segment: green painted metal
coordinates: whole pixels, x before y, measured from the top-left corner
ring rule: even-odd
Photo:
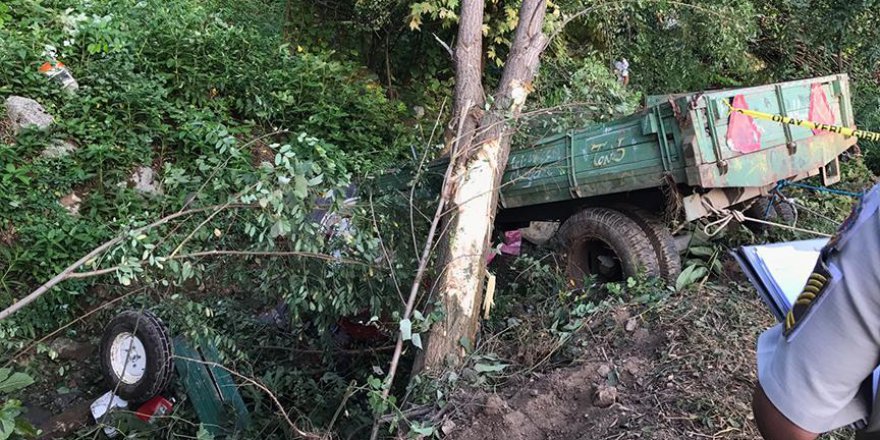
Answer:
[[[697,191],[718,188],[766,187],[780,180],[802,176],[817,170],[832,161],[854,144],[856,139],[834,134],[814,135],[810,129],[761,120],[755,121],[762,135],[760,150],[745,154],[731,148],[726,142],[730,113],[723,101],[731,102],[735,95],[743,95],[750,109],[776,114],[783,113],[802,119],[808,118],[811,86],[820,83],[839,125],[854,126],[847,75],[836,75],[755,87],[648,97],[646,101],[650,106],[635,114],[609,122],[542,139],[528,145],[513,146],[503,179],[499,201],[503,209],[536,206],[660,187],[671,182]],[[411,173],[400,173],[380,178],[379,188],[404,190],[410,186]],[[428,167],[429,185],[436,197],[447,161],[439,161]]]
[[[619,193],[655,187],[670,178],[676,183],[697,188],[760,187],[818,169],[834,159],[855,143],[855,139],[833,134],[814,135],[811,130],[765,121],[755,121],[762,133],[760,150],[745,155],[727,146],[729,111],[721,101],[730,101],[734,96],[742,94],[751,109],[775,114],[783,113],[806,120],[809,110],[811,85],[821,84],[838,123],[853,126],[848,81],[845,74],[755,87],[652,97],[646,99],[651,106],[636,114],[610,122],[574,131],[568,135],[550,137],[512,150],[502,184],[502,208],[514,208]],[[677,119],[673,105],[680,111]]]
[[[212,343],[203,340],[191,345],[180,336],[173,340],[176,369],[187,394],[192,402],[200,421],[210,433],[216,436],[233,436],[244,431],[250,423],[250,416],[236,384],[228,371],[218,366],[219,358],[216,348]]]

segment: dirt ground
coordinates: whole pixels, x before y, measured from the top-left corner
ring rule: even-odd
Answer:
[[[504,440],[594,439],[600,440],[645,439],[760,439],[751,415],[750,402],[755,375],[755,342],[761,331],[773,324],[772,318],[747,282],[734,274],[731,278],[675,295],[653,306],[622,305],[596,318],[578,341],[583,350],[573,364],[544,373],[534,373],[496,388],[494,392],[469,391],[459,394],[457,410],[446,438],[461,440],[499,439]],[[851,438],[847,432],[824,438]]]

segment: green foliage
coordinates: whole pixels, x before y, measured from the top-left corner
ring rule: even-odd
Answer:
[[[299,352],[263,348],[290,347],[311,351],[335,348],[332,327],[339,316],[367,313],[374,323],[408,335],[407,356],[419,349],[424,334],[442,312],[416,313],[407,321],[394,311],[399,308],[398,287],[409,285],[430,197],[410,208],[408,180],[399,191],[377,192],[345,205],[349,186],[372,187],[361,177],[403,164],[412,143],[429,151],[440,141],[454,81],[449,55],[435,39],[453,43],[460,1],[330,0],[324,1],[7,0],[0,3],[0,96],[18,94],[39,100],[57,118],[48,132],[26,131],[14,136],[0,126],[0,307],[5,307],[103,241],[122,235],[126,239],[78,271],[114,268],[110,277],[66,281],[0,326],[0,351],[8,354],[115,295],[145,288],[125,301],[128,306],[156,308],[177,334],[214,341],[227,364],[273,389],[284,405],[303,414],[313,427],[335,423],[338,431],[357,439],[377,410],[402,417],[403,386],[382,401],[382,376],[370,367],[384,365],[387,359],[372,354],[368,359],[326,356],[308,361]],[[880,59],[876,1],[727,2],[704,0],[685,4],[665,1],[597,2],[567,0],[551,4],[546,31],[556,33],[544,57],[529,101],[523,138],[545,135],[607,120],[636,110],[643,95],[759,83],[844,71],[851,74],[855,99],[852,105],[860,128],[880,130],[880,87],[874,76]],[[487,331],[510,329],[508,338],[533,337],[540,360],[550,356],[612,301],[652,306],[671,293],[667,288],[637,278],[606,287],[572,291],[549,257],[524,258],[512,262],[515,275],[500,287]],[[499,78],[515,25],[518,2],[486,2],[485,84],[492,86]],[[480,351],[480,341],[466,341],[477,380],[496,383],[517,369],[510,357]],[[280,422],[277,409],[259,389],[242,388],[257,417],[253,435],[275,432]],[[65,93],[37,71],[49,50],[68,66],[82,87],[76,93]],[[711,255],[693,246],[679,288],[703,279],[704,272],[717,271],[717,249]],[[790,194],[818,212],[844,216],[852,201],[836,196]],[[163,193],[145,196],[129,188],[128,178],[137,166],[153,166]],[[282,330],[254,319],[259,312],[284,302],[288,327]],[[448,384],[410,388],[412,401],[446,401]],[[39,154],[54,141],[71,140],[79,147],[69,158],[48,158]],[[217,207],[136,233],[134,230],[180,209]],[[632,83],[624,88],[612,74],[611,62],[625,56],[631,63]],[[867,182],[871,173],[858,162],[843,165],[844,180]],[[340,214],[328,228],[311,215],[317,201]],[[83,200],[78,216],[71,215],[56,201],[74,190]],[[6,399],[0,420],[18,420],[18,401]],[[877,145],[862,144],[867,164],[880,170]],[[805,226],[834,230],[818,216],[801,214]],[[248,251],[249,255],[190,256],[220,250]],[[410,425],[410,433],[430,435],[437,429],[417,423]],[[190,436],[210,437],[195,424],[185,429]],[[334,418],[342,400],[346,422]],[[423,298],[416,310],[428,310]]]
[[[6,399],[0,407],[0,440],[5,440],[10,438],[14,435],[18,438],[34,438],[38,433],[34,427],[22,417],[23,410],[21,402],[15,399],[9,398],[10,394],[31,385],[34,381],[30,376],[20,372],[14,373],[8,368],[0,368],[0,398]]]
[[[717,245],[713,245],[706,243],[691,243],[683,260],[683,269],[677,278],[675,284],[675,290],[680,291],[689,286],[699,282],[703,282],[710,273],[720,274],[722,269],[720,258],[722,251]]]
[[[0,394],[8,394],[12,392],[17,391],[30,385],[34,382],[33,378],[23,373],[13,373],[11,369],[7,368],[0,368]]]
[[[577,60],[567,56],[560,56],[552,58],[543,66],[536,82],[536,91],[533,98],[536,102],[536,107],[543,109],[535,114],[526,116],[527,129],[521,133],[539,137],[559,133],[630,114],[640,106],[641,94],[626,89],[607,66],[594,55]]]
[[[270,250],[288,246],[317,253],[324,244],[306,245],[304,238],[317,230],[306,218],[316,197],[337,193],[350,183],[349,173],[380,169],[399,155],[410,136],[400,122],[403,106],[387,99],[381,87],[352,62],[333,60],[333,53],[292,50],[276,27],[263,28],[235,16],[235,8],[221,2],[100,1],[96,2],[11,0],[0,17],[10,17],[0,29],[0,94],[15,94],[37,99],[57,120],[48,132],[26,131],[13,139],[0,135],[0,215],[8,243],[0,247],[0,306],[6,307],[101,242],[181,207],[192,193],[199,193],[197,205],[227,202],[232,194],[244,191],[245,203],[265,203],[268,213],[242,217],[225,214],[210,228],[225,231],[224,242],[245,249]],[[0,323],[0,336],[6,346],[15,347],[57,325],[57,319],[75,312],[78,298],[93,281],[68,281],[10,322]],[[140,274],[147,268],[175,271],[178,281],[196,276],[190,262],[162,263],[160,249],[147,249],[152,240],[139,240],[92,263],[91,268],[103,263],[120,265],[116,278],[124,285],[160,278]],[[322,294],[320,300],[299,298],[302,279],[344,282],[325,271],[320,277],[303,274],[284,278],[298,309],[325,310],[324,301],[336,301],[336,308],[350,310],[363,306]],[[68,65],[82,87],[75,93],[65,93],[36,71],[48,49]],[[164,194],[146,197],[126,187],[132,168],[151,164],[162,181]],[[275,136],[250,147],[284,156],[274,171],[259,167],[255,149],[234,150],[244,140],[280,128],[293,134]],[[69,139],[79,147],[71,156],[57,159],[40,157],[39,152],[56,139]],[[71,216],[55,201],[73,191],[83,200],[79,216]],[[362,303],[371,299],[350,285],[326,287],[332,291],[358,293]],[[264,291],[278,290],[275,279],[268,283],[250,280]],[[369,252],[369,243],[353,243],[360,253]],[[279,196],[271,191],[289,192],[290,196]],[[293,236],[290,242],[273,240]],[[276,271],[285,265],[273,262]],[[199,233],[192,241],[206,239]]]
[[[575,0],[560,3],[564,15],[583,14],[565,29],[566,52],[583,56],[584,51],[598,50],[604,55],[610,70],[611,61],[622,58],[630,60],[632,85],[651,94],[690,91],[736,85],[750,78],[755,66],[747,50],[757,30],[754,7],[749,1],[735,3],[713,0],[706,0],[691,4],[651,1],[598,3]]]

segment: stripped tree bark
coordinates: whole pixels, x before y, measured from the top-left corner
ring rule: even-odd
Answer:
[[[501,179],[507,163],[513,124],[519,116],[537,70],[540,56],[548,40],[542,31],[546,9],[546,0],[523,0],[510,53],[506,61],[500,84],[493,94],[491,106],[485,112],[481,69],[483,8],[483,0],[463,0],[455,50],[456,80],[453,115],[461,115],[468,110],[463,131],[458,132],[458,154],[449,160],[454,161],[450,181],[444,186],[450,189],[449,206],[442,230],[446,230],[441,247],[438,287],[445,318],[433,327],[420,363],[428,374],[439,373],[447,367],[459,367],[465,356],[464,346],[473,344],[477,331],[486,261]],[[465,111],[467,102],[479,104]]]

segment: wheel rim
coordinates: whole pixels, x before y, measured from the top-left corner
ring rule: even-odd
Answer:
[[[609,245],[603,241],[598,239],[589,239],[580,243],[578,247],[578,252],[577,264],[585,275],[595,275],[598,281],[602,283],[622,281],[624,278],[624,271],[619,257]]]
[[[143,379],[146,373],[147,357],[144,345],[139,338],[128,332],[122,332],[117,335],[112,342],[110,348],[110,363],[114,373],[122,383],[131,385],[136,383]]]

